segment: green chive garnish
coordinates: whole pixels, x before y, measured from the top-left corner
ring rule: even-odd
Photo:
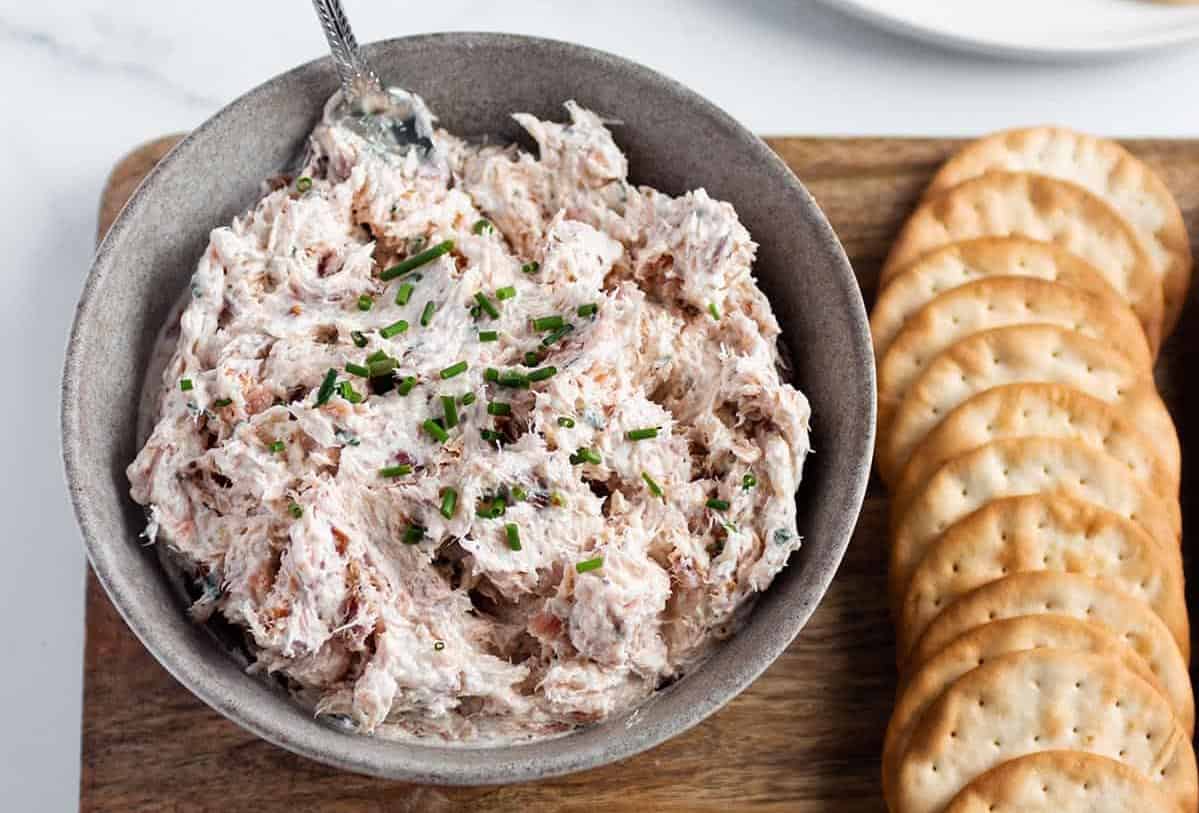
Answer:
[[[436,310],[436,305],[431,301],[426,303],[422,311],[420,319],[420,323],[422,327],[427,327],[429,324]]]
[[[521,545],[518,526],[512,522],[505,525],[505,531],[509,548],[514,551],[521,551]]]
[[[498,518],[506,513],[506,500],[500,496],[490,500],[485,500],[480,503],[476,510],[477,515],[482,518]]]
[[[194,385],[192,380],[188,378],[182,378],[179,383],[181,391],[190,391],[193,389]]]
[[[303,513],[303,507],[293,501],[290,501],[288,508],[289,512],[293,518],[298,519],[302,517]]]
[[[367,340],[364,334],[360,331],[352,331],[350,335],[355,346],[359,348],[364,348],[367,344]]]
[[[440,513],[447,519],[452,519],[456,512],[458,497],[457,491],[454,488],[448,487],[443,490],[440,509]]]
[[[470,315],[474,320],[478,320],[481,314],[481,310],[477,304],[473,306],[469,306],[469,311]]]
[[[403,543],[411,545],[417,544],[423,540],[425,535],[426,529],[418,525],[411,525],[406,529],[402,538]]]
[[[522,272],[526,274],[535,274],[539,269],[539,264],[536,260],[523,264],[521,268]]]
[[[271,452],[276,454],[284,451],[285,447],[285,442],[281,440],[276,440],[270,444],[269,448]]]
[[[596,570],[601,568],[603,564],[603,557],[596,557],[594,558],[579,562],[576,565],[576,572],[580,574]]]
[[[560,329],[565,323],[563,319],[560,315],[549,315],[547,316],[539,317],[532,320],[533,329],[539,332]]]
[[[641,476],[646,483],[649,489],[651,494],[664,500],[664,493],[661,487],[647,472],[643,472]]]
[[[513,498],[516,502],[523,502],[528,497],[526,492],[521,486],[515,486],[511,488],[510,493]]]
[[[480,219],[473,224],[472,229],[473,233],[477,235],[485,234],[489,234],[494,231],[494,227],[491,222],[485,219]]]
[[[708,310],[710,314],[714,320],[721,320],[720,312],[715,303],[709,303]]]
[[[410,474],[413,470],[411,465],[407,464],[399,464],[379,469],[380,476],[387,478],[393,478]]]
[[[357,306],[360,311],[369,311],[373,307],[374,301],[372,297],[366,294],[362,294],[357,301]]]
[[[729,502],[725,500],[716,498],[711,498],[706,501],[706,506],[714,510],[723,512],[728,510],[730,506]]]
[[[468,392],[459,398],[459,403],[464,406],[468,406],[472,404],[476,401],[477,397],[474,392]]]
[[[504,301],[516,297],[516,288],[513,286],[506,286],[497,289],[495,293],[496,297],[499,301]]]
[[[307,193],[312,187],[313,182],[311,178],[306,176],[302,176],[296,180],[296,188],[299,193]]]
[[[441,399],[443,407],[444,421],[446,428],[454,428],[458,423],[458,415],[456,405],[456,399],[452,396],[441,396]]]
[[[453,249],[455,243],[451,240],[447,240],[408,258],[380,273],[380,279],[386,281],[403,275],[438,258]]]
[[[507,416],[511,414],[511,407],[508,403],[492,401],[488,403],[486,411],[489,415],[498,416]]]
[[[529,384],[529,378],[518,371],[509,371],[500,375],[497,382],[500,386],[514,388],[528,388]]]
[[[528,381],[537,382],[545,380],[556,374],[557,368],[553,366],[547,366],[534,370],[528,374]]]
[[[754,488],[757,484],[757,478],[752,473],[748,473],[743,476],[742,485],[744,490],[748,490]]]
[[[385,360],[389,358],[386,352],[380,349],[367,356],[366,361],[369,365],[371,363]]]
[[[639,429],[629,430],[626,434],[627,439],[634,441],[657,438],[661,427],[648,427]]]
[[[593,303],[589,304],[585,304],[578,307],[577,311],[578,317],[588,317],[597,313],[598,309],[598,305]]]
[[[343,381],[338,384],[338,391],[342,398],[353,404],[361,403],[364,399],[363,395],[355,391],[350,381]]]
[[[350,362],[345,363],[345,369],[348,373],[362,377],[370,377],[370,371],[369,367]]]
[[[475,299],[482,311],[487,313],[492,319],[497,318],[501,315],[498,310],[488,297],[482,292],[475,293]]]
[[[535,367],[541,362],[541,357],[538,353],[531,351],[524,353],[523,361],[524,365],[530,367]]]
[[[468,369],[468,363],[465,361],[460,361],[446,368],[441,370],[439,374],[442,379],[450,379],[464,372]]]
[[[423,430],[439,442],[443,443],[447,441],[449,436],[445,429],[433,419],[429,419],[422,424]]]
[[[582,463],[599,464],[603,461],[598,452],[590,448],[579,448],[570,458],[571,465],[577,465]]]
[[[395,370],[397,366],[397,361],[392,358],[385,358],[385,359],[370,362],[368,366],[369,372],[369,377],[376,378],[387,375]]]
[[[337,376],[337,372],[334,368],[329,368],[317,392],[316,406],[322,406],[327,403],[334,393],[335,385]]]
[[[215,408],[223,408],[228,406],[232,404],[233,400],[230,398],[219,398],[212,403]]]
[[[498,341],[498,332],[493,330],[489,331],[480,331],[479,336],[479,342],[493,342]]]
[[[480,432],[481,437],[484,441],[498,444],[502,444],[507,441],[502,434],[493,430],[487,429],[482,429]]]
[[[564,325],[545,336],[542,340],[541,344],[546,347],[550,347],[569,333],[574,330],[574,326],[570,324],[564,324]]]
[[[400,396],[407,396],[412,390],[416,384],[416,380],[414,376],[407,376],[398,383],[397,391]]]
[[[563,416],[557,419],[557,424],[561,427],[570,428],[574,428],[576,424],[572,418]]]
[[[414,286],[410,283],[406,282],[398,287],[395,299],[395,304],[401,306],[407,305],[414,290]]]
[[[500,375],[499,370],[495,368],[486,368],[484,375],[485,380],[493,382],[498,382]]]

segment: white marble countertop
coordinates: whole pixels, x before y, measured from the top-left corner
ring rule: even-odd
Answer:
[[[6,112],[0,142],[12,193],[0,198],[0,244],[6,245],[3,275],[10,284],[0,320],[4,343],[20,350],[6,366],[0,419],[15,432],[2,474],[1,505],[12,532],[4,542],[8,565],[0,570],[0,611],[9,621],[2,636],[7,663],[0,676],[7,723],[0,739],[0,796],[9,810],[66,810],[77,806],[84,558],[62,484],[58,444],[58,384],[65,336],[93,247],[97,197],[111,164],[126,150],[149,137],[192,127],[239,93],[278,72],[323,53],[323,41],[306,3],[257,0],[164,3],[159,0],[64,0],[44,4],[0,0],[0,79]],[[531,0],[490,3],[449,0],[428,4],[347,1],[362,40],[430,30],[503,30],[577,41],[638,60],[689,84],[759,132],[775,134],[962,134],[1022,123],[1057,121],[1109,135],[1199,136],[1199,116],[1191,96],[1199,67],[1199,47],[1128,60],[1071,65],[1021,64],[949,53],[873,31],[809,0],[615,0],[589,4]]]

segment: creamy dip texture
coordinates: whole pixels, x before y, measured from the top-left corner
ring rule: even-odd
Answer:
[[[217,613],[244,630],[256,671],[282,676],[301,701],[366,733],[463,742],[547,737],[629,708],[691,668],[725,638],[798,547],[795,494],[809,447],[809,403],[780,377],[779,327],[751,272],[756,247],[731,206],[698,190],[676,198],[627,182],[627,162],[600,117],[568,102],[569,124],[515,116],[538,144],[537,157],[509,148],[473,145],[438,130],[436,161],[385,155],[327,116],[311,135],[308,162],[298,175],[269,181],[263,199],[230,226],[216,229],[194,275],[174,354],[166,367],[153,432],[128,471],[133,498],[148,508],[148,537],[166,545],[202,591],[191,612],[202,621]]]

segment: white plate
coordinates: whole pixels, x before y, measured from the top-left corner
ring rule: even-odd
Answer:
[[[1153,49],[1199,39],[1199,6],[1172,5],[1139,0],[824,0],[831,5],[899,33],[953,47],[1001,55],[1040,59],[1084,58]]]

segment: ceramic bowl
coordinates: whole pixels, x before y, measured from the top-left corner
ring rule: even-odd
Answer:
[[[261,180],[291,165],[338,82],[330,59],[308,63],[262,84],[217,113],[170,152],[133,195],[100,247],[82,293],[67,353],[62,394],[63,450],[69,487],[91,565],[129,627],[170,673],[215,710],[271,742],[307,757],[348,770],[409,781],[448,784],[486,784],[529,780],[591,768],[639,753],[697,724],[747,687],[795,638],[828,588],[846,549],[862,502],[871,461],[875,413],[873,360],[864,306],[851,267],[830,225],[806,189],[765,144],[714,105],[668,78],[621,58],[571,44],[507,35],[462,33],[419,36],[375,43],[364,50],[380,74],[422,94],[450,132],[514,140],[522,135],[508,114],[517,110],[561,120],[564,100],[573,99],[615,121],[616,140],[628,153],[631,180],[674,194],[700,187],[733,204],[760,247],[755,271],[779,318],[798,384],[813,404],[813,448],[797,500],[804,545],[757,604],[747,625],[700,667],[634,710],[554,740],[496,747],[455,747],[404,743],[348,734],[315,719],[276,686],[250,675],[208,629],[191,622],[152,550],[139,537],[146,520],[129,496],[124,470],[136,453],[136,412],[156,333],[185,287],[213,228],[226,223],[256,200]]]

